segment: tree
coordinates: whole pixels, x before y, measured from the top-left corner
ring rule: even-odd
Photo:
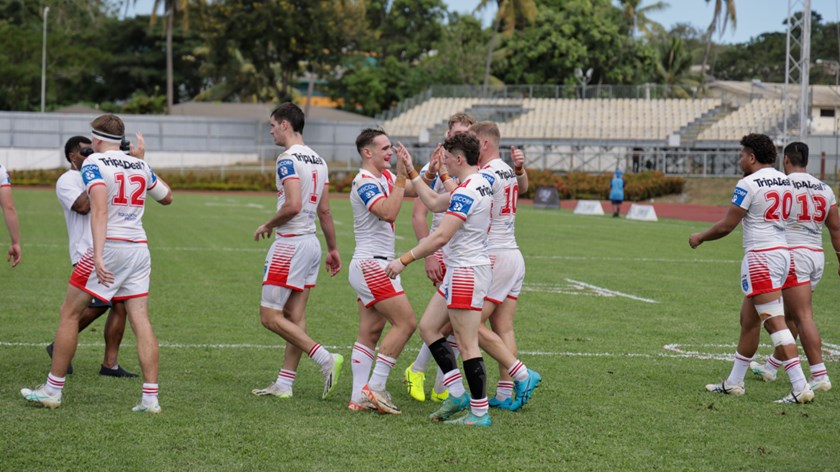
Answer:
[[[712,40],[713,35],[717,30],[722,35],[725,31],[728,24],[731,21],[734,30],[736,27],[737,21],[735,5],[735,0],[715,0],[715,6],[712,20],[709,25],[706,32],[706,48],[701,69],[701,73],[706,76],[707,66],[711,50]],[[704,0],[708,4],[713,0]]]
[[[627,35],[621,12],[607,0],[558,0],[556,5],[541,6],[533,26],[507,39],[500,51],[504,54],[494,64],[494,73],[506,83],[529,84],[562,84],[577,85],[572,72],[577,68],[593,68],[593,83],[634,84],[647,82],[653,78],[656,53],[648,44],[633,40]]]
[[[647,15],[652,12],[661,11],[669,8],[669,4],[661,1],[655,3],[644,7],[641,6],[642,0],[618,0],[629,25],[629,36],[634,37],[639,30],[648,38],[660,33],[664,32],[664,28],[658,23],[650,19]]]
[[[690,70],[692,62],[690,53],[685,49],[683,41],[679,36],[672,36],[666,41],[661,42],[657,47],[658,59],[655,65],[657,82],[667,86],[667,95],[674,98],[689,98],[693,95],[698,83],[690,74]]]
[[[523,20],[529,24],[533,23],[537,15],[537,7],[534,0],[496,0],[497,6],[497,12],[495,18],[491,37],[488,47],[485,65],[485,71],[483,85],[483,91],[486,95],[489,82],[490,72],[493,56],[493,52],[496,48],[497,36],[502,28],[505,36],[511,36],[519,25],[518,21]],[[480,11],[488,7],[491,0],[481,0],[475,10]]]
[[[181,16],[181,25],[184,30],[189,30],[189,12],[190,0],[154,0],[150,21],[151,26],[155,25],[159,8],[163,5],[166,12],[166,23],[165,27],[166,45],[166,113],[170,115],[174,101],[174,77],[173,54],[173,36],[174,24],[176,15]]]

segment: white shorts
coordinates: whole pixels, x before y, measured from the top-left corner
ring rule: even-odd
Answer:
[[[489,264],[471,267],[449,267],[443,281],[438,289],[438,293],[445,298],[449,309],[482,311],[484,300],[491,282],[491,270]]]
[[[349,278],[350,284],[356,292],[359,300],[363,303],[365,307],[369,307],[381,301],[400,295],[404,293],[399,276],[392,280],[385,274],[385,268],[390,261],[377,259],[354,259],[350,261]]]
[[[320,242],[314,234],[275,239],[269,250],[264,263],[263,286],[261,305],[270,308],[282,310],[289,296],[291,291],[301,292],[306,288],[315,287],[321,258],[321,249]]]
[[[801,246],[790,249],[791,255],[791,260],[789,272],[783,288],[789,288],[810,283],[811,289],[814,290],[823,275],[825,262],[824,257],[824,253],[822,249],[810,248]]]
[[[143,243],[118,242],[106,241],[103,251],[103,258],[106,268],[113,273],[114,281],[108,288],[99,282],[94,266],[93,249],[89,248],[76,265],[69,281],[70,285],[80,289],[98,299],[111,302],[146,296],[149,290],[151,266],[151,260],[147,245]]]
[[[501,305],[507,297],[516,300],[520,294],[525,274],[525,266],[524,259],[521,253],[518,249],[504,249],[506,250],[491,251],[490,255],[492,278],[491,284],[485,299],[495,304]]]
[[[782,289],[790,267],[790,251],[786,248],[778,249],[752,251],[748,251],[742,260],[741,273],[741,288],[746,297],[777,291]]]

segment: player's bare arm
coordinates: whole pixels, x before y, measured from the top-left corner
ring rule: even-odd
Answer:
[[[104,264],[103,252],[106,239],[108,213],[107,200],[107,190],[105,185],[94,185],[88,190],[89,194],[91,207],[91,228],[93,244],[94,260],[95,269],[99,280],[105,287],[109,287],[114,281],[114,276]]]
[[[825,227],[828,229],[831,242],[839,262],[840,260],[840,216],[838,216],[838,210],[836,205],[832,205],[828,211],[828,214],[824,223]],[[840,276],[840,266],[838,269],[838,273]]]
[[[726,215],[722,219],[706,230],[702,232],[692,234],[689,239],[689,243],[692,248],[696,248],[705,241],[710,241],[719,239],[725,237],[733,231],[748,212],[746,210],[732,203],[727,211]]]
[[[387,197],[379,200],[372,205],[369,211],[379,218],[390,223],[395,221],[401,209],[406,190],[406,167],[403,160],[398,158],[396,172],[396,181],[393,189]]]
[[[437,229],[424,239],[416,246],[399,258],[390,262],[386,268],[386,273],[390,278],[394,278],[402,272],[408,264],[414,261],[425,257],[432,254],[446,244],[463,225],[464,221],[455,216],[449,215],[445,215]]]
[[[77,213],[84,215],[88,214],[90,211],[90,200],[88,195],[86,192],[82,192],[76,199],[71,207],[71,210]]]
[[[280,209],[276,212],[274,216],[265,223],[257,228],[254,235],[254,240],[257,241],[261,238],[268,238],[271,234],[273,229],[282,225],[290,220],[301,211],[302,205],[301,187],[299,179],[294,179],[290,178],[285,180],[283,184],[285,200]]]
[[[331,276],[335,276],[340,270],[342,266],[336,239],[334,224],[330,209],[328,189],[324,188],[321,199],[318,204],[317,212],[321,228],[324,235],[327,246],[327,254],[325,262],[326,269]]]
[[[10,187],[0,187],[0,206],[2,209],[7,228],[10,238],[11,243],[8,252],[7,261],[10,262],[13,268],[19,264],[21,259],[21,251],[19,221],[13,199],[12,191]]]
[[[524,168],[525,162],[525,156],[523,151],[511,145],[511,156],[514,167],[514,171],[519,189],[519,193],[520,195],[528,191],[528,178],[527,173]]]
[[[421,178],[418,176],[411,180],[413,180],[413,189],[426,207],[431,211],[436,212],[445,211],[449,203],[449,195],[443,194],[439,194],[426,185],[422,185]],[[413,161],[409,153],[403,145],[398,142],[396,146],[397,150],[398,159],[403,160],[406,167],[411,166]]]

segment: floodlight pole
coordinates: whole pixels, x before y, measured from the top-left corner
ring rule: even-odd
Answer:
[[[43,114],[45,111],[46,76],[46,58],[47,36],[47,21],[49,10],[49,6],[44,6],[43,29],[42,52],[41,96],[40,110]]]

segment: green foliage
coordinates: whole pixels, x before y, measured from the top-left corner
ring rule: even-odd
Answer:
[[[643,83],[653,76],[653,67],[656,55],[654,51],[644,43],[632,41],[622,30],[620,12],[607,0],[569,0],[554,7],[540,6],[534,26],[516,34],[504,41],[497,60],[493,63],[493,74],[506,83],[517,84],[576,84],[573,73],[576,68],[594,68],[592,83],[621,84]]]
[[[529,180],[529,190],[522,198],[532,198],[538,186],[552,186],[557,188],[561,199],[591,199],[602,200],[608,198],[612,174],[594,174],[579,172],[572,172],[564,174],[559,174],[546,170],[527,169]],[[657,170],[632,174],[624,174],[625,182],[625,201],[641,201],[661,196],[681,193],[686,182],[685,178],[666,176]]]
[[[133,94],[131,98],[123,104],[122,113],[133,114],[164,114],[166,106],[166,96],[158,94],[150,96],[140,90]]]

